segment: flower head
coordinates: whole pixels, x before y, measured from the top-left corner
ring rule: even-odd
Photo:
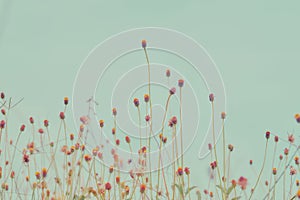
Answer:
[[[142,48],[146,48],[147,44],[147,41],[146,40],[142,40],[141,44],[142,42]]]
[[[64,100],[64,104],[67,105],[68,105],[69,100],[68,97],[65,97]]]
[[[47,175],[47,169],[46,168],[42,168],[42,176],[44,179]]]
[[[59,117],[60,115],[60,119],[63,119],[61,120],[65,119],[65,115],[64,112],[60,112]]]
[[[184,171],[186,174],[187,175],[191,174],[190,173],[190,170],[187,166],[186,168],[185,166]]]
[[[177,175],[179,175],[179,176],[183,175],[183,169],[180,167],[178,167],[177,171]]]
[[[20,132],[24,132],[25,128],[25,125],[23,123],[20,128]]]
[[[242,176],[241,176],[238,181],[238,185],[240,186],[242,190],[245,190],[248,183],[248,182],[247,178],[246,178]]]
[[[125,139],[126,143],[128,143],[129,145],[130,141],[131,141],[129,136],[126,136]]]
[[[117,109],[115,108],[113,108],[112,111],[113,116],[116,116],[117,114]]]
[[[133,102],[136,107],[140,106],[139,105],[139,99],[138,98],[134,98]]]
[[[149,98],[149,94],[144,94],[144,100],[146,103],[149,102],[150,96]]]
[[[183,87],[184,83],[184,80],[183,79],[179,79],[178,81],[178,85],[179,87]]]
[[[170,95],[172,95],[176,93],[176,88],[174,87],[169,90]]]
[[[214,94],[212,93],[210,94],[209,95],[209,101],[212,102],[214,101]]]
[[[169,77],[170,77],[171,73],[169,69],[167,69],[166,72],[166,76]]]
[[[270,131],[267,131],[265,134],[266,139],[269,139],[270,137]]]
[[[105,185],[105,189],[109,191],[110,189],[111,191],[111,187],[112,188],[110,183],[108,181]]]
[[[44,126],[47,127],[49,126],[49,121],[48,120],[44,120]]]
[[[145,184],[141,184],[140,187],[140,192],[143,193],[144,193],[146,189],[146,185]]]
[[[104,126],[104,120],[99,120],[99,124],[102,129]]]

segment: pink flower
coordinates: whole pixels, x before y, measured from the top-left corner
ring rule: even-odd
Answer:
[[[88,116],[82,116],[81,115],[80,120],[84,125],[87,125],[88,124],[90,119],[89,118]]]
[[[171,95],[175,94],[176,90],[176,88],[174,87],[169,90],[170,94]]]
[[[291,144],[294,143],[295,138],[294,138],[293,134],[289,134],[291,135],[288,135],[288,140]]]
[[[238,181],[238,185],[240,186],[242,190],[245,190],[247,185],[248,181],[245,177],[241,176]]]

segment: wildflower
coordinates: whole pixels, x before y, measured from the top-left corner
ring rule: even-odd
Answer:
[[[296,165],[299,165],[299,157],[297,156],[295,156],[294,160]]]
[[[112,134],[115,135],[116,131],[116,129],[114,128],[112,128]]]
[[[167,137],[163,137],[162,142],[165,144],[167,141]]]
[[[276,143],[279,141],[279,137],[277,136],[276,137],[275,135],[274,140]]]
[[[104,120],[99,120],[99,124],[102,129],[104,125]]]
[[[90,119],[89,118],[88,116],[82,116],[81,115],[80,120],[82,123],[82,124],[87,125],[88,124]]]
[[[290,134],[289,136],[288,134],[288,141],[292,144],[293,144],[295,139],[293,135],[294,134]]]
[[[169,120],[169,126],[172,127],[174,127],[172,126],[177,124],[177,118],[178,117],[174,116]]]
[[[146,115],[145,117],[145,121],[148,122],[149,122],[150,118],[150,115]]]
[[[138,98],[134,98],[133,102],[136,107],[140,106],[139,105],[139,99]]]
[[[70,135],[70,140],[73,141],[74,139],[74,134],[72,132]]]
[[[212,190],[209,194],[210,197],[213,197],[213,193]]]
[[[145,49],[147,45],[147,41],[146,40],[142,40],[141,42],[142,44],[142,48],[144,48]]]
[[[269,139],[270,135],[270,132],[268,130],[265,134],[266,139]]]
[[[206,188],[203,192],[205,192],[203,193],[207,195],[209,193],[207,189]]]
[[[176,88],[174,87],[169,90],[170,95],[174,95],[176,92]]]
[[[210,94],[209,95],[209,101],[212,102],[214,101],[214,94],[212,93]]]
[[[253,164],[253,160],[251,160],[249,162],[251,166]]]
[[[290,166],[290,175],[295,175],[297,171],[296,170],[293,166]]]
[[[212,148],[212,144],[210,142],[208,145],[208,148],[211,152]]]
[[[41,134],[45,133],[43,132],[45,131],[41,128],[37,130],[39,131],[38,132]]]
[[[299,186],[300,184],[299,180],[297,178],[296,182],[296,186]]]
[[[69,100],[68,97],[65,97],[64,100],[64,104],[67,105],[68,105]]]
[[[13,170],[10,175],[11,178],[13,179],[15,176],[15,172]]]
[[[49,126],[49,121],[48,120],[44,120],[44,126],[47,127]]]
[[[30,116],[29,121],[31,124],[34,124],[34,120],[32,116],[31,118]]]
[[[40,173],[41,172],[37,171],[35,173],[36,179],[40,180],[39,179],[41,178]]]
[[[2,91],[0,95],[1,99],[4,99],[5,97],[4,91],[3,93]]]
[[[177,170],[177,175],[181,176],[183,174],[183,170],[180,166]]]
[[[130,141],[130,138],[131,137],[127,136],[126,135],[125,140],[129,145]]]
[[[247,185],[248,180],[244,177],[242,176],[241,176],[238,181],[238,185],[240,186],[242,190],[245,190]]]
[[[169,77],[170,77],[171,73],[169,69],[167,69],[166,72],[166,76]]]
[[[24,132],[25,128],[25,125],[23,123],[20,128],[20,132]]]
[[[283,158],[283,157],[280,153],[279,159],[282,160]]]
[[[232,186],[235,187],[236,187],[237,183],[236,180],[233,179],[231,182]]]
[[[265,184],[267,187],[269,183],[266,179]]]
[[[109,191],[110,189],[111,191],[111,185],[108,181],[105,185],[105,189]]]
[[[79,129],[81,133],[82,131],[83,133],[85,126],[83,124],[81,124]]]
[[[221,112],[221,119],[225,119],[226,117],[226,113],[225,112]]]
[[[120,140],[119,139],[115,139],[117,140],[115,141],[117,146],[121,145],[120,144]]]
[[[190,173],[190,170],[187,166],[186,168],[185,166],[184,171],[186,174],[187,175],[191,174]]]
[[[298,189],[297,193],[297,197],[300,198],[300,189]]]
[[[114,167],[112,166],[110,166],[109,171],[109,173],[113,173],[114,169]]]
[[[284,149],[284,154],[287,156],[289,152],[289,149],[287,148]]]
[[[6,113],[5,109],[1,109],[1,113],[4,115],[6,115]]]
[[[84,156],[85,161],[87,162],[91,161],[92,157],[90,155],[86,154]]]
[[[178,80],[178,85],[179,87],[183,87],[184,83],[184,81],[185,80],[182,79]]]
[[[234,148],[232,144],[229,144],[228,147],[229,151],[232,152]]]
[[[113,108],[112,111],[113,116],[116,116],[117,115],[117,111],[116,108]]]
[[[3,120],[1,120],[0,123],[0,129],[3,129],[5,126],[6,122]]]
[[[273,175],[276,175],[277,173],[277,168],[273,168],[272,171]]]
[[[217,167],[217,162],[215,161],[211,163],[210,164],[211,168],[214,169]]]
[[[146,103],[149,102],[150,96],[149,98],[149,94],[144,94],[144,100]]]
[[[120,177],[118,176],[116,176],[116,183],[119,184],[120,182]]]
[[[61,120],[65,119],[65,115],[64,112],[60,112],[59,117],[60,115],[60,119],[63,119]]]
[[[44,179],[47,175],[47,169],[46,168],[42,168],[42,176]]]
[[[145,184],[141,184],[140,187],[140,192],[143,193],[144,193],[146,189],[146,185]]]
[[[297,122],[300,123],[300,114],[295,114],[295,116],[294,116]]]
[[[129,186],[127,184],[125,187],[125,191],[127,195],[129,194],[130,190]]]

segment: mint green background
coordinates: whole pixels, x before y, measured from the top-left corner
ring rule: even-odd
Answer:
[[[299,138],[299,129],[293,118],[294,113],[300,112],[299,97],[300,30],[299,26],[300,14],[300,3],[296,1],[283,2],[267,1],[226,1],[222,2],[212,1],[188,1],[184,2],[168,1],[37,1],[30,0],[24,1],[7,1],[2,0],[0,4],[0,88],[15,99],[26,97],[17,111],[18,124],[28,120],[29,115],[35,116],[40,122],[45,118],[56,119],[57,115],[62,109],[62,97],[71,96],[74,79],[80,65],[91,49],[108,37],[121,31],[139,27],[153,26],[170,28],[189,35],[206,48],[208,52],[217,65],[223,78],[228,99],[227,110],[228,115],[227,128],[228,140],[235,145],[237,151],[234,162],[238,163],[236,177],[242,175],[249,176],[253,175],[251,170],[242,167],[247,165],[249,159],[253,159],[258,168],[263,155],[264,137],[264,131],[269,130],[285,138],[287,133],[295,133],[297,142]],[[194,159],[195,152],[198,152],[200,142],[193,145],[187,155],[192,172],[196,177],[193,182],[198,185],[202,186],[203,178],[206,186],[206,171],[198,170],[198,166],[205,169],[208,161],[199,161]]]

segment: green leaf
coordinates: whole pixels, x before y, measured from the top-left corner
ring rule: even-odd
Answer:
[[[183,187],[181,185],[175,184],[176,187],[181,195],[182,197],[183,195]]]
[[[238,200],[242,197],[240,196],[236,197],[235,197],[230,200]]]
[[[223,194],[226,194],[227,193],[223,187],[219,185],[216,185],[216,187],[220,189]]]
[[[232,184],[227,190],[227,195],[229,196],[232,191],[234,188],[234,186]]]
[[[193,186],[189,188],[188,187],[185,193],[185,196],[189,194],[190,191],[196,188],[197,188],[197,186]]]
[[[197,199],[200,200],[201,200],[201,195],[200,191],[196,191]]]

